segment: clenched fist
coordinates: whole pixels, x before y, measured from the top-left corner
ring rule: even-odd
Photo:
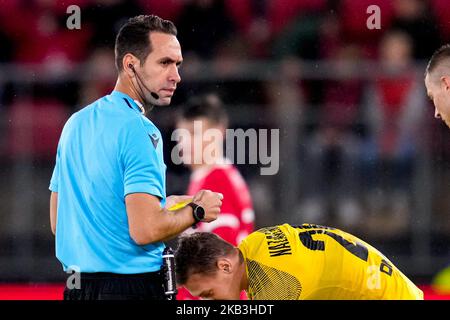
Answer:
[[[194,196],[192,202],[202,207],[205,211],[205,216],[203,220],[205,222],[211,222],[217,219],[219,214],[222,203],[223,195],[219,193],[208,190],[199,190]]]

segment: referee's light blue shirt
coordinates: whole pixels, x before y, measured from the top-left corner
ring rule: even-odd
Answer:
[[[160,197],[162,207],[165,202],[165,174],[166,168],[163,158],[163,146],[161,133],[151,121],[141,114],[138,106],[128,95],[114,90],[110,95],[105,96],[72,115],[65,125],[59,141],[55,166],[49,189],[58,193],[56,237],[56,255],[65,270],[78,268],[82,272],[108,272],[126,274],[152,272],[160,269],[162,262],[163,243],[156,243],[143,246],[137,245],[130,236],[124,196],[131,193],[146,193]]]

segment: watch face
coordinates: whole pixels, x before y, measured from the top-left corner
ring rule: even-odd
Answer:
[[[203,207],[199,206],[198,205],[195,211],[195,215],[197,216],[198,220],[203,220],[205,217],[205,212]]]

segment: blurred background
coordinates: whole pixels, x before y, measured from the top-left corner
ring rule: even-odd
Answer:
[[[237,165],[252,191],[257,227],[285,223],[317,223],[344,229],[374,245],[395,263],[405,274],[428,291],[426,297],[437,298],[436,286],[430,286],[438,273],[450,263],[450,130],[439,120],[434,119],[434,108],[427,98],[423,82],[426,61],[439,46],[450,41],[450,2],[446,0],[105,0],[0,0],[0,298],[60,298],[66,276],[54,254],[54,240],[49,223],[49,183],[54,164],[57,144],[62,127],[72,113],[111,91],[116,81],[113,46],[116,33],[127,18],[140,14],[156,14],[176,24],[184,57],[181,73],[182,81],[170,107],[155,108],[150,117],[164,134],[167,171],[167,194],[184,194],[189,178],[189,169],[171,163],[173,112],[192,95],[214,91],[224,100],[231,119],[231,128],[280,129],[280,170],[275,176],[260,175],[260,165]],[[66,25],[69,5],[78,5],[81,9],[81,29],[69,30]],[[380,6],[382,28],[370,30],[366,22],[372,14],[366,11],[370,5]]]

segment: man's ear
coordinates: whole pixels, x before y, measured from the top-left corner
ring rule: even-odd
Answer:
[[[219,270],[224,272],[228,274],[232,272],[232,264],[230,260],[226,258],[219,258],[217,262],[217,266]]]
[[[131,66],[134,68],[139,65],[139,61],[133,54],[129,53],[128,53],[126,54],[125,54],[122,60],[123,68],[124,72],[128,74],[131,77],[135,76],[134,75],[134,73],[131,67]]]
[[[439,79],[441,79],[441,87],[446,91],[450,91],[450,76],[443,76]]]

